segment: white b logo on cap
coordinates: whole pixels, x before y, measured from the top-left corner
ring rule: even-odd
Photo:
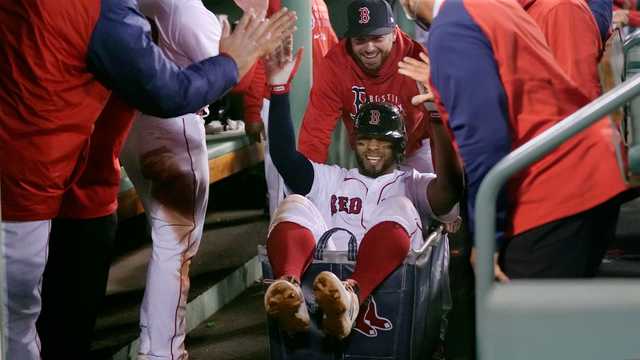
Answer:
[[[367,24],[370,20],[370,12],[368,8],[366,7],[360,7],[359,10],[360,17],[359,22],[361,24]]]

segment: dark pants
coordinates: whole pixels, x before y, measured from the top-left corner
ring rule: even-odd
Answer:
[[[609,243],[613,240],[620,208],[620,198],[616,197],[589,210],[545,224],[513,237],[501,251],[500,258],[502,269],[510,278],[579,278],[595,276]]]
[[[49,245],[49,255],[43,278],[42,293],[42,310],[36,325],[41,341],[42,359],[89,359],[89,352],[98,309],[105,295],[108,274],[117,226],[117,218],[115,213],[107,216],[91,219],[53,219]]]

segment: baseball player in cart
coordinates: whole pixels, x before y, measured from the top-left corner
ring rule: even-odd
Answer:
[[[439,121],[430,121],[435,151],[436,174],[400,169],[399,165],[404,158],[407,141],[403,115],[396,105],[374,102],[363,105],[355,117],[357,168],[349,169],[312,162],[296,150],[288,99],[289,83],[299,62],[301,51],[291,61],[290,50],[286,49],[271,57],[266,66],[272,93],[268,130],[271,156],[287,187],[289,194],[277,209],[271,223],[267,243],[267,252],[276,279],[266,291],[264,302],[267,314],[274,317],[285,332],[296,332],[308,329],[310,320],[300,285],[302,274],[310,263],[317,239],[330,228],[339,227],[350,230],[359,242],[355,268],[352,276],[343,282],[330,272],[321,272],[312,284],[315,298],[323,314],[322,327],[326,334],[341,339],[349,335],[361,305],[369,295],[405,258],[410,248],[422,245],[421,215],[447,223],[456,220],[458,213],[457,205],[463,186],[461,167],[448,135]],[[343,242],[335,238],[332,246],[334,250],[343,250]]]

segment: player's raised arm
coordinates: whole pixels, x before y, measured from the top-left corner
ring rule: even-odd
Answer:
[[[287,42],[284,46],[274,52],[266,62],[267,75],[272,93],[268,123],[269,149],[273,162],[288,188],[294,193],[302,195],[308,194],[311,189],[314,178],[314,171],[311,162],[303,155],[297,151],[295,143],[295,136],[291,118],[289,99],[288,95],[290,83],[301,61],[302,49],[298,50],[295,56],[291,57],[292,42]]]
[[[437,176],[430,184],[427,189],[427,196],[432,209],[437,216],[447,214],[460,199],[463,188],[463,177],[462,166],[456,153],[448,133],[432,101],[434,96],[429,87],[429,60],[426,54],[420,53],[420,60],[406,57],[398,64],[399,68],[398,72],[415,80],[419,87],[421,94],[415,96],[412,100],[413,105],[423,104],[432,115],[429,121],[429,131],[432,136],[431,143],[433,150],[435,172]]]
[[[435,171],[437,177],[429,185],[427,189],[427,197],[434,213],[439,216],[447,214],[455,204],[459,202],[462,194],[463,186],[463,177],[462,166],[452,144],[451,138],[446,129],[439,116],[432,116],[429,122],[429,131],[431,135],[431,144],[433,148],[433,160]]]

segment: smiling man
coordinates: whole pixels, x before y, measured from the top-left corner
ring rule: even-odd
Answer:
[[[269,81],[272,87],[272,100],[268,125],[271,156],[287,187],[289,194],[280,205],[273,216],[267,241],[268,256],[276,279],[265,293],[265,311],[278,321],[283,330],[290,332],[306,331],[310,321],[300,285],[301,276],[309,264],[318,239],[327,231],[333,228],[347,229],[355,236],[358,246],[355,269],[350,278],[343,282],[330,272],[322,272],[316,278],[313,285],[315,299],[325,315],[321,324],[326,334],[341,339],[349,336],[360,306],[377,286],[404,260],[410,248],[423,244],[421,218],[436,219],[446,223],[457,219],[457,203],[462,190],[462,176],[459,162],[444,126],[439,119],[429,122],[436,157],[437,175],[398,168],[406,152],[407,139],[404,117],[398,106],[385,102],[373,102],[363,105],[355,115],[354,126],[358,167],[352,170],[313,162],[296,150],[287,92],[295,66],[289,64],[283,67],[268,65]],[[343,250],[338,244],[347,244],[333,236],[334,248]]]
[[[311,160],[321,163],[326,161],[332,133],[341,116],[349,134],[351,146],[355,148],[355,137],[353,123],[356,114],[366,102],[388,102],[400,108],[406,115],[407,141],[407,158],[404,164],[421,171],[432,172],[431,152],[424,122],[429,116],[422,105],[413,106],[410,99],[419,93],[416,82],[398,73],[397,63],[404,57],[418,58],[418,54],[425,49],[397,27],[391,8],[385,0],[354,0],[347,7],[348,28],[344,39],[329,51],[318,71],[320,75],[314,81],[308,105],[299,134],[299,150]]]

